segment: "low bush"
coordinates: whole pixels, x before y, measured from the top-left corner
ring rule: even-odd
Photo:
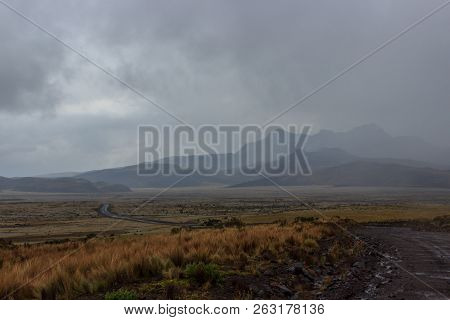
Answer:
[[[221,273],[218,268],[217,265],[209,263],[207,264],[201,262],[199,263],[193,263],[186,266],[185,273],[188,279],[191,281],[201,285],[208,282],[212,284],[216,284],[220,282],[222,278]]]
[[[225,220],[224,225],[226,227],[236,227],[241,228],[245,225],[243,221],[237,217],[229,217]]]
[[[308,238],[304,240],[302,244],[302,247],[305,251],[309,253],[314,252],[319,249],[319,245],[316,240]]]
[[[307,217],[299,216],[301,217],[296,217],[294,220],[294,222],[298,223],[309,222],[314,222],[318,220],[318,218],[316,217]]]

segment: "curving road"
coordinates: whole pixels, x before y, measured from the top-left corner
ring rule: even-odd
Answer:
[[[179,226],[192,227],[197,226],[196,224],[188,223],[182,223],[171,221],[160,220],[152,219],[142,219],[127,215],[119,214],[110,212],[110,204],[102,204],[100,208],[99,207],[99,212],[102,216],[115,219],[122,220],[137,222],[149,224],[155,224],[166,225]]]

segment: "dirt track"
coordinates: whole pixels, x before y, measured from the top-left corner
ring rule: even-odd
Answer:
[[[447,299],[450,295],[450,233],[418,231],[405,227],[376,227],[366,227],[360,231],[363,237],[378,246],[385,248],[387,252],[382,252],[391,257],[381,262],[379,273],[375,275],[373,283],[369,285],[366,291],[367,296],[362,298],[389,299]]]

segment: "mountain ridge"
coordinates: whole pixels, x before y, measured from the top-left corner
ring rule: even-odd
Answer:
[[[347,131],[339,132],[324,130],[308,137],[304,151],[313,171],[313,176],[327,173],[332,175],[334,171],[322,171],[330,167],[337,171],[340,166],[351,163],[356,166],[353,171],[348,169],[350,174],[356,174],[358,162],[372,163],[364,168],[369,172],[359,171],[359,176],[368,178],[370,171],[376,172],[381,177],[388,174],[378,168],[383,165],[390,175],[395,176],[402,181],[406,181],[402,174],[416,174],[420,171],[424,174],[422,179],[427,180],[425,172],[433,176],[440,174],[446,176],[445,170],[449,169],[450,149],[448,151],[449,157],[445,158],[447,150],[432,145],[416,137],[406,136],[394,137],[375,124],[366,124]],[[228,154],[219,154],[215,156],[216,165],[221,169],[216,175],[207,176],[196,173],[180,182],[177,186],[206,186],[210,185],[227,186],[256,182],[261,177],[257,176],[250,177],[241,174],[227,175],[222,170],[221,161],[228,158],[236,169],[242,166],[242,160],[264,165],[264,161],[257,159],[252,152],[267,142],[268,135],[261,139],[241,148],[234,153]],[[181,176],[170,175],[138,176],[137,164],[123,167],[89,171],[80,174],[73,177],[87,180],[93,183],[103,182],[111,184],[122,184],[132,188],[165,187],[177,182]],[[206,155],[195,155],[186,157],[180,156],[164,158],[154,162],[157,167],[174,167],[190,157],[198,161]],[[277,147],[275,153],[287,157],[293,157],[293,153],[289,154],[289,147]],[[289,136],[294,137],[294,133],[282,131]],[[440,159],[444,156],[445,160],[435,162],[430,160]],[[327,179],[323,177],[316,182],[321,183]],[[365,182],[370,182],[375,183],[375,181],[370,179]],[[405,167],[416,168],[408,170],[404,169]],[[401,171],[396,173],[395,169]]]
[[[283,186],[302,186],[313,185],[336,186],[350,186],[405,187],[445,188],[450,188],[450,171],[423,167],[421,168],[389,163],[383,163],[360,160],[358,161],[322,169],[309,176],[303,176],[299,175],[291,176],[272,177],[271,179],[277,184]],[[271,185],[273,183],[263,178],[258,180],[248,182],[232,186],[233,187],[250,187]]]
[[[34,177],[10,178],[0,177],[0,191],[5,190],[24,192],[37,192],[60,193],[94,193],[117,192],[129,192],[131,191],[127,186],[120,184],[110,184],[102,182],[92,182],[85,179],[67,177],[59,178],[40,178]]]

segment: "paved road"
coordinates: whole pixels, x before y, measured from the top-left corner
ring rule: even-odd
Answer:
[[[396,261],[399,267],[395,275],[391,276],[391,281],[386,285],[381,287],[377,294],[377,298],[386,299],[444,299],[450,297],[450,234],[443,232],[434,232],[418,231],[403,227],[365,227],[363,233],[365,235],[392,249],[394,254],[390,264],[395,267],[392,261]]]
[[[190,223],[180,223],[172,221],[168,221],[152,219],[143,219],[127,215],[114,213],[110,212],[110,204],[102,204],[99,210],[100,215],[110,218],[122,220],[131,221],[149,224],[154,224],[167,225],[192,227],[197,225]]]

